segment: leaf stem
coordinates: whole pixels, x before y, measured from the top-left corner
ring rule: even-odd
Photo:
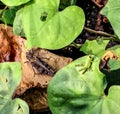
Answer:
[[[120,43],[120,40],[116,37],[117,38],[113,37],[102,37],[99,39],[106,40],[111,40],[116,41]]]
[[[101,38],[104,40],[113,40],[119,42],[120,42],[120,39],[115,35],[110,34],[102,31],[98,31],[85,27],[84,26],[84,30],[86,30],[92,33],[98,34],[109,37],[107,38]]]
[[[78,44],[74,42],[73,42],[69,45],[72,46],[78,49],[82,46],[82,44]]]
[[[84,30],[86,30],[92,33],[103,35],[116,38],[116,36],[102,31],[98,31],[85,27],[84,26]]]
[[[0,17],[2,17],[3,12],[8,8],[7,4],[2,11],[1,10]]]
[[[84,26],[84,30],[86,30],[92,33],[99,34],[100,35],[107,36],[107,38],[101,38],[104,40],[113,40],[119,42],[120,42],[120,39],[116,36],[118,35],[113,35],[102,31],[98,31],[85,27]]]

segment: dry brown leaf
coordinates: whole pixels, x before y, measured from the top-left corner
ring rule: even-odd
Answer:
[[[107,52],[103,55],[102,60],[106,60],[106,61],[110,59],[117,59],[119,57],[112,51],[105,51]]]
[[[46,88],[49,82],[52,77],[53,76],[37,73],[39,74],[35,74],[32,66],[28,59],[26,57],[26,53],[27,51],[25,47],[25,42],[23,42],[22,48],[21,61],[23,72],[22,80],[19,86],[16,91],[16,94],[19,95],[23,93],[28,89],[33,87],[37,87]],[[48,64],[53,68],[55,72],[57,71],[72,61],[72,59],[70,58],[59,56],[52,53],[46,50],[38,48],[34,48],[33,51],[34,51],[34,55],[38,57],[43,61],[44,61]]]
[[[22,79],[20,84],[17,89],[15,94],[18,95],[22,95],[22,99],[23,99],[27,102],[31,109],[38,111],[40,111],[48,109],[47,96],[47,92],[43,90],[46,90],[46,88],[52,77],[53,76],[41,74],[34,74],[34,71],[32,66],[28,59],[26,57],[26,52],[28,52],[25,47],[26,43],[26,41],[23,41],[22,44],[21,62],[23,71]],[[63,67],[72,61],[72,59],[70,58],[59,56],[48,51],[43,49],[37,48],[33,48],[34,53],[34,57],[35,56],[39,58],[43,61],[44,61],[51,66],[54,71],[56,72]],[[27,91],[31,90],[29,89],[32,88],[34,89],[32,93]],[[40,89],[41,90],[42,88],[42,91],[39,91],[35,89],[36,87]],[[41,97],[38,96],[41,95]],[[32,102],[31,100],[32,98]]]
[[[0,24],[0,62],[13,61],[19,61],[20,59],[21,47],[20,49],[19,39],[21,39],[21,37],[19,36],[14,35],[12,31],[12,27],[5,26],[2,24]]]

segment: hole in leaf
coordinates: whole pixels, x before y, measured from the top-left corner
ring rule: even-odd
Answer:
[[[6,84],[8,81],[7,77],[5,80]]]
[[[18,103],[18,107],[17,111],[21,109],[21,107]]]
[[[47,12],[43,12],[40,18],[41,21],[46,21],[46,20],[48,13]]]

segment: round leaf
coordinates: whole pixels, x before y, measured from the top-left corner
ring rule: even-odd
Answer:
[[[17,35],[24,37],[25,37],[25,34],[23,30],[22,19],[22,12],[23,8],[21,8],[21,9],[17,11],[16,16],[14,20],[13,27],[13,32]]]
[[[14,92],[16,88],[20,82],[22,74],[21,67],[20,63],[15,62],[13,63],[9,63],[5,62],[7,63],[0,63],[0,111],[1,109],[8,101],[9,100],[11,100]]]
[[[18,98],[15,99],[7,103],[3,109],[1,110],[0,111],[1,114],[7,114],[9,111],[9,114],[29,114],[29,108],[25,101],[22,100]]]
[[[100,59],[97,58],[97,57],[90,55],[89,55],[78,59],[71,63],[67,66],[63,68],[55,74],[55,75],[50,82],[48,86],[47,93],[48,91],[48,103],[50,108],[52,112],[52,114],[97,114],[119,114],[120,112],[120,86],[112,86],[109,90],[108,95],[106,95],[104,94],[104,90],[106,86],[106,80],[104,74],[99,71],[99,65]]]
[[[84,12],[83,11],[80,7],[74,6],[70,6],[66,8],[62,11],[60,12],[58,11],[59,5],[59,0],[50,1],[46,0],[35,0],[34,2],[29,4],[24,7],[23,14],[23,25],[24,29],[27,39],[27,44],[28,48],[35,46],[43,48],[52,49],[58,49],[68,45],[69,44],[79,35],[83,28],[85,20]]]
[[[27,104],[23,101],[17,98],[17,99],[12,100],[12,97],[14,93],[16,88],[20,82],[22,74],[21,68],[21,64],[17,62],[7,62],[5,63],[0,63],[0,114],[8,114],[6,113],[13,114],[29,114],[29,109]]]
[[[104,89],[106,85],[104,74],[99,71],[99,62],[100,60],[94,56],[90,55],[89,56],[85,56],[71,63],[67,66],[62,69],[56,73],[56,74],[52,79],[49,84],[48,89],[48,100],[49,106],[53,114],[67,114],[65,113],[75,114],[77,111],[77,114],[84,114],[92,108],[93,110],[93,112],[98,109],[99,106],[95,106],[98,101],[101,105],[101,102],[99,102],[101,96],[104,95]],[[94,114],[94,113],[90,113],[90,114]],[[93,109],[92,106],[93,107],[95,108]]]
[[[108,96],[106,96],[108,97],[104,96],[104,100],[102,105],[102,109],[100,114],[119,114],[120,112],[120,86],[112,86],[109,90]]]
[[[0,94],[1,96],[5,96],[7,92],[7,97],[9,94],[10,98],[13,94],[13,93],[20,82],[22,74],[21,65],[21,64],[16,62],[12,63],[7,62],[5,63],[0,63]]]

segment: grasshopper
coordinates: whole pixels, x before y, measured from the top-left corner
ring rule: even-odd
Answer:
[[[83,75],[90,67],[91,69],[92,62],[94,58],[90,55],[89,55],[85,63],[86,64],[79,64],[75,66],[80,67],[81,66],[83,68],[79,69],[79,73],[80,71]]]

